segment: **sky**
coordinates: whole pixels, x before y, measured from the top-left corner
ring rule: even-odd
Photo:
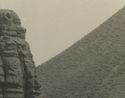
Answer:
[[[20,17],[22,22],[22,26],[26,28],[27,30],[26,36],[26,40],[29,42],[36,66],[42,64],[63,51],[82,38],[91,31],[97,27],[115,13],[120,9],[124,7],[125,5],[125,0],[0,0],[0,9],[11,9],[15,11],[19,16]]]

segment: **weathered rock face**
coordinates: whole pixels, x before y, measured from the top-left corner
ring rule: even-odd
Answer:
[[[31,52],[28,44],[25,40],[25,35],[26,29],[22,27],[21,28],[21,23],[19,18],[17,14],[14,12],[10,10],[0,10],[0,98],[35,98],[35,96],[40,94],[40,86],[38,83],[36,74],[36,70]]]

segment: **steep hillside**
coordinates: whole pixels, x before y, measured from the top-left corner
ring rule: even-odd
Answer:
[[[63,52],[37,68],[38,70],[39,79],[41,83],[42,87],[42,93],[40,98],[125,98],[125,8],[123,8],[109,19],[82,39],[69,48]]]

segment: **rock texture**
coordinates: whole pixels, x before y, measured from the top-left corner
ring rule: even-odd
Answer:
[[[40,89],[40,86],[37,81],[36,76],[36,70],[31,52],[28,44],[25,40],[25,35],[26,29],[21,26],[21,22],[17,14],[11,10],[7,10],[3,9],[5,10],[0,10],[0,98],[35,98],[36,96],[36,95],[40,94],[39,87]]]
[[[82,39],[76,43],[68,49],[47,62],[38,67],[38,73],[42,86],[42,96],[38,98],[92,98],[125,98],[125,8],[123,8],[109,19]]]

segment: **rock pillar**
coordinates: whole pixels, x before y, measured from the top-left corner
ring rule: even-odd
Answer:
[[[0,10],[0,98],[35,98],[36,96],[40,94],[40,86],[37,80],[35,64],[34,65],[33,57],[30,50],[29,45],[26,41],[25,38],[26,29],[21,26],[21,22],[17,14],[11,10]]]

